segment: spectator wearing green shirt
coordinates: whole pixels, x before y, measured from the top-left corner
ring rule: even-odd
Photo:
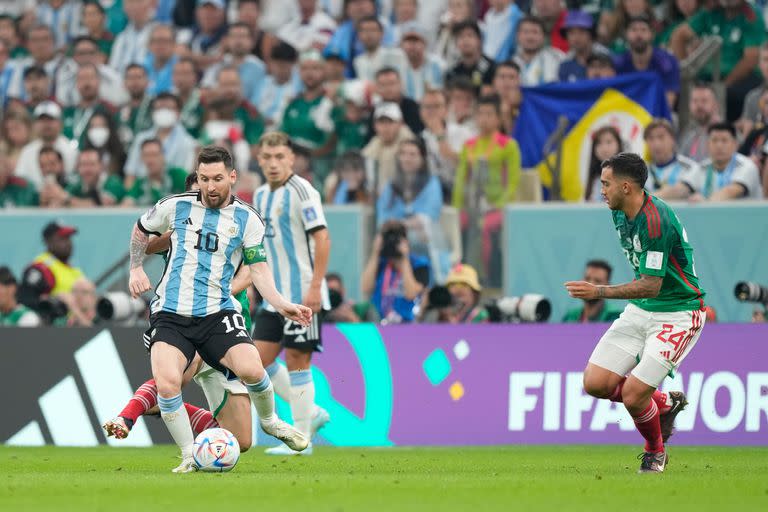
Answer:
[[[88,126],[91,116],[97,112],[113,113],[113,107],[100,99],[99,90],[101,80],[97,66],[89,64],[80,65],[76,74],[76,88],[80,96],[80,101],[76,105],[63,108],[62,112],[63,136],[78,142],[78,146],[83,147]]]
[[[106,14],[104,9],[98,1],[88,0],[83,5],[82,23],[89,37],[96,41],[100,50],[108,59],[111,53],[112,47],[114,43],[114,36],[105,26]]]
[[[18,303],[16,297],[18,287],[15,277],[7,266],[2,266],[0,269],[0,327],[36,327],[40,325],[41,321],[37,314],[30,309]]]
[[[123,199],[125,192],[121,181],[117,176],[108,174],[98,150],[91,148],[82,150],[78,156],[77,171],[77,176],[74,182],[66,188],[67,196],[64,202],[65,206],[84,208],[103,206],[112,206],[117,204]]]
[[[224,66],[218,72],[216,87],[210,91],[210,101],[205,104],[208,109],[209,118],[203,127],[200,139],[203,146],[222,140],[227,140],[234,146],[239,141],[243,140],[249,145],[256,144],[264,131],[265,125],[264,120],[253,105],[246,100],[243,95],[239,70],[233,66]],[[238,163],[241,167],[245,167],[239,161]]]
[[[182,108],[180,114],[180,119],[182,124],[191,136],[197,139],[200,135],[204,112],[201,101],[201,93],[198,87],[198,72],[195,62],[191,58],[183,57],[178,60],[174,66],[173,70],[172,79],[174,88],[182,104]]]
[[[38,196],[34,188],[21,178],[12,175],[14,170],[8,159],[4,156],[0,154],[0,208],[25,207],[34,206],[38,206]]]
[[[148,130],[152,127],[151,110],[152,97],[147,92],[149,81],[147,71],[142,65],[134,63],[127,66],[124,76],[124,85],[129,97],[128,101],[120,106],[116,115],[120,140],[126,149],[130,147],[135,135],[141,132]]]
[[[746,94],[752,89],[760,85],[761,80],[756,69],[758,63],[759,47],[766,39],[766,29],[762,15],[744,0],[719,0],[719,6],[710,10],[701,9],[672,33],[670,44],[672,50],[679,59],[684,59],[688,53],[689,43],[696,37],[715,35],[720,36],[723,42],[721,53],[720,69],[727,87],[727,119],[734,122],[740,115]],[[712,68],[708,65],[702,72],[702,79],[711,79]]]
[[[562,320],[562,323],[612,322],[620,316],[621,310],[614,309],[612,305],[603,299],[591,299],[583,301],[585,305],[567,310]],[[600,285],[605,286],[610,284],[612,272],[612,268],[610,264],[603,260],[595,259],[587,262],[584,277],[584,281],[588,282],[594,285]]]
[[[28,56],[29,53],[23,44],[22,44],[17,23],[13,17],[7,14],[2,14],[0,17],[0,40],[2,40],[8,45],[10,57],[12,59],[21,59]]]
[[[50,91],[51,89],[51,80],[46,71],[42,66],[33,65],[24,70],[22,75],[24,95],[23,96],[23,102],[31,116],[38,105],[51,99]]]
[[[489,323],[489,316],[487,310],[480,303],[482,288],[479,282],[477,271],[472,266],[460,263],[454,266],[446,279],[446,284],[452,300],[451,315],[449,319],[449,323]]]
[[[185,181],[187,177],[186,171],[176,167],[166,168],[162,144],[156,137],[142,142],[141,147],[141,159],[147,169],[147,177],[138,177],[122,201],[122,206],[152,206],[165,196],[185,192]]]

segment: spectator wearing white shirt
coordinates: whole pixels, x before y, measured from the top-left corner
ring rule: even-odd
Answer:
[[[150,96],[154,96],[162,92],[170,92],[173,86],[172,79],[173,68],[178,59],[174,52],[175,48],[175,40],[176,36],[174,27],[166,24],[156,24],[151,31],[149,43],[149,50],[143,63],[146,70],[149,82],[148,92]]]
[[[417,22],[410,22],[400,26],[400,46],[407,58],[407,64],[403,77],[404,95],[420,102],[426,89],[442,89],[444,85],[444,75],[446,68],[443,61],[435,55],[426,52],[427,44],[426,33]]]
[[[153,128],[137,134],[130,148],[125,168],[126,180],[125,184],[126,188],[132,186],[137,177],[146,177],[146,168],[141,160],[140,149],[143,142],[151,138],[157,138],[162,142],[165,159],[169,167],[178,167],[184,169],[192,169],[197,147],[197,143],[189,134],[180,121],[181,100],[175,95],[168,93],[161,93],[152,102],[152,114]]]
[[[521,69],[521,82],[523,86],[535,86],[558,81],[559,67],[565,56],[563,52],[546,44],[544,23],[539,19],[529,15],[520,21],[517,28],[517,47],[514,60]]]
[[[205,89],[215,87],[219,72],[226,67],[234,67],[238,69],[242,90],[243,97],[252,98],[261,88],[267,75],[266,65],[260,59],[250,53],[253,47],[253,35],[249,26],[244,23],[235,23],[229,27],[226,39],[226,45],[229,51],[220,62],[209,67],[205,74],[200,86]]]
[[[23,76],[26,69],[35,66],[39,66],[43,68],[53,84],[54,76],[61,60],[56,52],[53,34],[50,28],[44,25],[36,25],[27,30],[26,43],[30,56],[18,60],[17,71],[14,75],[7,93],[10,97],[26,100],[23,82]]]
[[[75,86],[77,73],[79,68],[86,65],[91,65],[97,68],[100,80],[99,93],[100,98],[114,105],[120,105],[128,100],[128,95],[123,85],[123,79],[115,70],[102,63],[103,54],[101,54],[97,42],[88,36],[79,36],[72,44],[73,54],[72,58],[65,61],[59,68],[56,75],[56,99],[64,107],[72,106],[78,104],[81,99],[80,95]]]
[[[648,178],[645,185],[647,191],[656,192],[665,187],[673,186],[680,182],[682,176],[688,174],[697,174],[698,163],[682,155],[677,152],[674,128],[668,120],[659,118],[654,120],[645,128],[644,139],[649,149],[650,157],[648,164]]]
[[[382,46],[384,28],[380,20],[375,16],[368,16],[359,20],[356,26],[357,34],[365,51],[354,59],[354,67],[357,78],[369,81],[374,81],[377,71],[386,68],[395,68],[401,77],[404,75],[407,65],[405,53],[399,48],[387,48]]]
[[[296,65],[298,61],[298,53],[294,47],[287,43],[281,42],[272,48],[269,63],[270,72],[255,95],[248,99],[265,119],[267,127],[280,126],[284,110],[290,101],[301,92],[302,86]]]
[[[177,43],[188,47],[190,54],[184,53],[183,56],[192,56],[199,69],[206,69],[213,64],[219,61],[223,52],[222,44],[227,33],[227,21],[225,9],[226,5],[225,0],[196,0],[195,17],[196,22],[193,28],[180,31]]]
[[[393,23],[391,27],[393,37],[395,41],[401,41],[403,36],[402,27],[407,24],[417,23],[418,5],[419,4],[418,0],[394,0],[393,9]]]
[[[122,77],[128,65],[134,63],[143,64],[146,58],[150,36],[154,23],[152,23],[156,5],[155,0],[123,0],[123,7],[129,23],[120,34],[116,37],[109,60],[109,66],[116,70]]]
[[[0,108],[4,107],[8,98],[8,90],[16,72],[17,72],[15,64],[10,58],[10,47],[0,38]]]
[[[15,171],[15,175],[25,179],[39,190],[43,184],[43,178],[39,163],[39,157],[40,149],[44,147],[51,147],[55,149],[62,155],[65,172],[68,176],[72,176],[76,163],[78,153],[76,145],[62,134],[62,111],[59,105],[51,101],[45,101],[36,107],[33,114],[35,119],[35,132],[38,136],[22,148]]]
[[[61,49],[65,49],[68,45],[80,32],[81,28],[82,6],[82,2],[73,0],[43,0],[38,3],[36,11],[38,23],[45,25],[51,28],[53,32],[56,48]]]
[[[701,163],[701,168],[684,173],[676,185],[662,189],[657,195],[665,199],[682,199],[718,201],[726,201],[740,199],[763,199],[763,193],[758,169],[751,159],[737,152],[738,144],[735,128],[730,123],[720,122],[708,126],[708,143],[709,157]]]
[[[484,29],[483,54],[498,62],[506,60],[515,53],[516,45],[516,33],[517,25],[524,15],[516,4],[514,0],[489,0],[489,7],[483,19]]]
[[[289,23],[279,28],[276,35],[281,40],[289,44],[299,52],[303,52],[313,48],[321,50],[326,46],[337,26],[336,21],[319,7],[317,0],[298,0],[299,15]]]

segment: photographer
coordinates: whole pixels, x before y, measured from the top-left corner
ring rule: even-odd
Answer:
[[[327,273],[326,278],[331,306],[331,310],[327,313],[325,319],[331,323],[341,323],[378,322],[379,319],[375,310],[369,302],[355,303],[346,299],[346,294],[342,279],[340,275],[335,273]]]
[[[428,259],[411,255],[405,225],[398,221],[389,221],[382,225],[379,233],[375,237],[371,254],[361,276],[363,294],[369,296],[371,302],[377,310],[384,323],[405,323],[413,321],[419,304],[421,295],[430,280],[430,267]]]
[[[17,286],[17,281],[7,265],[0,268],[0,327],[6,326],[19,327],[36,327],[40,325],[41,321],[37,314],[31,310],[17,302],[16,298]]]
[[[467,324],[486,323],[490,321],[489,311],[479,302],[482,290],[476,270],[468,264],[456,264],[447,277],[445,286],[436,286],[431,289],[428,296],[425,314],[419,320],[423,323],[449,323],[456,324],[463,323]]]

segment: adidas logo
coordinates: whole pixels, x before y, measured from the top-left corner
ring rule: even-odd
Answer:
[[[184,222],[185,225],[193,225],[192,220],[191,222],[191,218],[187,218]]]
[[[94,412],[99,419],[112,418],[133,395],[133,390],[109,330],[103,330],[74,353],[74,357]],[[105,435],[100,426],[93,426],[84,398],[79,389],[74,375],[68,375],[39,397],[38,402],[41,413],[54,444],[60,446],[96,446]],[[28,423],[6,441],[8,445],[27,446],[41,446],[47,444],[40,424],[33,420]],[[119,441],[106,437],[108,445],[131,446],[152,446],[152,440],[143,419],[140,418],[133,427],[129,438]],[[108,379],[110,386],[103,385]]]

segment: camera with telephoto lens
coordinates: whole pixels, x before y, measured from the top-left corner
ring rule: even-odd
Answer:
[[[393,223],[389,225],[382,229],[381,235],[382,239],[381,256],[387,259],[398,259],[402,257],[399,247],[402,240],[407,238],[406,228],[403,224],[397,223]]]
[[[109,292],[97,300],[96,309],[98,316],[104,320],[120,322],[133,319],[144,313],[147,307],[145,300],[141,298],[132,298],[127,292]]]
[[[69,311],[67,305],[60,300],[52,297],[48,297],[43,299],[42,299],[35,305],[34,310],[40,317],[44,324],[50,325],[56,320],[67,316]]]
[[[737,299],[743,302],[761,303],[767,307],[768,307],[768,287],[756,283],[743,281],[736,284],[734,291],[734,293]]]
[[[547,321],[551,314],[552,307],[550,301],[542,295],[536,294],[527,294],[519,297],[510,296],[501,298],[494,301],[486,307],[489,313],[491,322],[498,323],[504,322],[515,323],[542,323]]]

